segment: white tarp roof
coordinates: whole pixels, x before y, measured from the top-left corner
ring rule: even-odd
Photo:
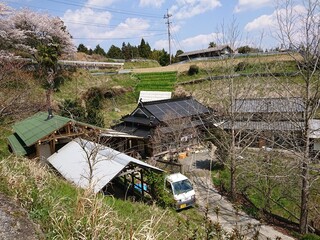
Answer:
[[[309,121],[310,134],[309,137],[312,138],[320,138],[320,119],[312,119],[310,120]]]
[[[138,102],[142,101],[143,102],[147,102],[161,100],[171,99],[172,94],[171,92],[157,91],[140,91],[139,99]]]
[[[89,159],[92,167],[92,186],[95,193],[99,192],[106,185],[115,177],[125,169],[128,165],[133,164],[143,168],[149,168],[158,171],[163,171],[160,169],[152,166],[144,162],[131,157],[123,153],[121,153],[115,150],[99,144],[82,139],[77,138],[66,145],[47,159],[49,163],[67,179],[82,188],[89,188],[89,181],[90,171],[88,158]]]

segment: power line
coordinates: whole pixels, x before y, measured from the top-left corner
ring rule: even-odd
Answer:
[[[110,28],[114,27],[118,27],[118,25],[111,25],[105,24],[93,23],[85,22],[69,21],[63,21],[66,23],[80,25],[86,26],[90,26],[106,28],[112,29]],[[161,32],[165,32],[165,30],[155,29],[147,29],[143,31]],[[132,30],[138,30],[140,29],[134,28],[129,28]]]
[[[117,38],[112,37],[108,38],[99,38],[83,37],[73,37],[73,39],[80,40],[115,40],[130,39],[134,39],[145,38],[157,36],[165,35],[165,33],[163,34],[157,34],[146,36],[129,37]]]
[[[143,17],[154,18],[162,18],[157,15],[140,13],[139,12],[127,11],[119,9],[108,8],[104,7],[100,7],[93,5],[81,4],[74,2],[69,1],[67,2],[62,1],[58,0],[46,0],[48,1],[62,4],[71,6],[86,7],[97,10],[102,10],[111,12],[119,14],[131,15]]]

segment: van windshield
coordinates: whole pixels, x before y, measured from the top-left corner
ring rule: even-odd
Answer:
[[[187,179],[177,182],[173,182],[172,185],[174,194],[177,195],[193,190],[193,188],[191,182]]]

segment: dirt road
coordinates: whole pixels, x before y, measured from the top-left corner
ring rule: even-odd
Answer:
[[[246,214],[242,211],[234,207],[231,203],[218,193],[218,192],[214,187],[210,176],[209,167],[210,162],[208,152],[204,152],[195,154],[183,160],[185,164],[184,168],[188,176],[190,176],[192,181],[193,181],[196,192],[197,202],[200,211],[205,212],[208,205],[208,217],[214,222],[219,222],[224,230],[231,233],[235,228],[248,239],[252,239],[257,234],[259,240],[273,239],[292,240],[295,238],[286,235],[272,226],[262,223]]]

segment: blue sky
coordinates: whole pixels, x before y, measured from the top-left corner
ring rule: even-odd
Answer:
[[[143,37],[149,43],[152,49],[164,49],[168,52],[168,40],[166,20],[163,15],[170,13],[171,53],[175,54],[177,50],[189,51],[207,48],[210,42],[223,43],[222,27],[226,31],[234,19],[241,35],[237,39],[237,46],[249,45],[263,49],[280,46],[271,35],[276,20],[273,0],[9,0],[4,2],[16,9],[26,7],[36,11],[46,12],[54,16],[58,16],[63,19],[77,46],[80,42],[93,49],[99,43],[107,52],[112,44],[121,48],[123,42],[138,45]]]

